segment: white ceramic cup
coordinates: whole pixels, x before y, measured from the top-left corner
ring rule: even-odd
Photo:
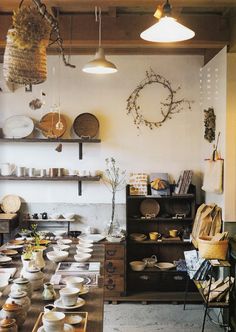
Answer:
[[[19,177],[24,177],[26,174],[26,169],[27,168],[23,167],[18,166],[16,169],[16,176]]]
[[[65,280],[67,287],[69,287],[76,288],[80,290],[83,286],[84,280],[84,278],[73,276],[69,276],[63,279]]]
[[[71,176],[77,175],[77,170],[73,169],[68,169],[68,175]]]
[[[46,171],[48,170],[44,169],[40,169],[40,176],[42,177],[47,176],[47,172]]]
[[[7,176],[12,175],[15,170],[16,170],[16,166],[12,164],[8,163],[2,163],[1,165],[0,163],[1,175],[3,176]]]
[[[59,290],[60,295],[61,299],[61,300],[64,306],[74,306],[77,302],[78,297],[79,293],[79,289],[78,288],[70,287],[66,287]]]
[[[43,325],[45,332],[62,332],[64,331],[65,315],[64,313],[56,311],[52,311],[44,313],[42,320],[43,320]]]
[[[29,168],[28,171],[28,176],[33,177],[35,176],[35,168]]]

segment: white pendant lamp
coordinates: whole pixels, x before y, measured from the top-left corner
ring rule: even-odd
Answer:
[[[89,62],[83,67],[82,71],[87,73],[94,74],[109,74],[116,73],[117,69],[115,65],[111,62],[107,60],[106,61],[104,50],[101,46],[101,9],[99,6],[99,13],[98,17],[99,23],[99,42],[98,49],[93,60]],[[96,22],[97,20],[97,7],[95,7],[95,8]]]
[[[163,43],[183,41],[193,38],[195,36],[195,32],[181,24],[177,22],[177,20],[170,16],[171,12],[171,6],[167,0],[163,7],[163,14],[157,23],[141,33],[140,36],[142,39],[153,42],[163,42]]]

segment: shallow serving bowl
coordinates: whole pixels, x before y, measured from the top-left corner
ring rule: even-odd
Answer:
[[[76,245],[77,249],[76,251],[78,252],[87,253],[92,253],[93,251],[93,249],[92,248],[88,248],[77,246]]]
[[[92,243],[80,242],[79,243],[77,246],[79,249],[79,247],[86,248],[92,248],[93,246],[93,244]]]
[[[69,251],[70,247],[69,245],[59,244],[55,245],[53,247],[54,252],[55,251]]]
[[[3,278],[4,279],[0,280],[0,291],[2,291],[6,288],[8,284],[8,280]]]
[[[145,269],[146,263],[145,263],[142,261],[132,261],[128,264],[130,264],[132,270],[135,271],[143,271]]]
[[[84,262],[89,260],[92,256],[91,254],[87,253],[78,253],[75,255],[74,256],[75,261],[80,262]]]
[[[51,261],[56,262],[56,263],[59,262],[63,261],[65,259],[69,256],[69,252],[65,251],[51,251],[46,254],[48,259]]]

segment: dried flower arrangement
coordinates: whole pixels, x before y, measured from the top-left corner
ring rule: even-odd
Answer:
[[[172,114],[179,113],[184,109],[183,106],[186,103],[190,111],[192,102],[183,98],[178,100],[175,99],[175,96],[180,89],[179,86],[175,91],[172,87],[170,82],[166,79],[160,75],[155,73],[151,68],[148,72],[147,70],[145,79],[141,81],[137,87],[131,94],[127,100],[127,105],[126,109],[128,115],[132,114],[134,119],[134,123],[138,130],[141,125],[147,126],[150,130],[160,127],[167,120],[172,118]],[[142,90],[149,85],[154,83],[162,85],[166,89],[168,90],[168,95],[165,101],[160,103],[160,111],[163,118],[159,121],[150,121],[145,118],[142,112],[138,103],[138,99]]]
[[[48,42],[51,30],[50,25],[48,21],[44,19],[43,15],[40,14],[38,10],[35,6],[22,6],[16,10],[13,15],[13,23],[14,29],[12,29],[11,35],[13,40],[18,47],[24,49],[33,47],[36,43],[38,44],[43,41]]]
[[[216,119],[216,114],[215,116],[214,110],[213,108],[209,108],[206,110],[204,110],[204,121],[205,129],[204,138],[210,143],[215,140]]]

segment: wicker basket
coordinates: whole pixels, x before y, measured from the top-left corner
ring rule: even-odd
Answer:
[[[41,83],[45,81],[47,77],[46,58],[46,49],[44,41],[39,44],[35,43],[34,47],[27,49],[22,49],[17,46],[13,41],[10,34],[13,30],[9,30],[7,37],[7,41],[4,55],[3,74],[6,81],[14,83],[27,85],[28,84],[37,84]]]
[[[225,260],[227,255],[228,247],[228,240],[218,241],[211,241],[212,237],[206,236],[198,238],[198,243],[199,253],[202,258],[209,259],[214,259]]]

